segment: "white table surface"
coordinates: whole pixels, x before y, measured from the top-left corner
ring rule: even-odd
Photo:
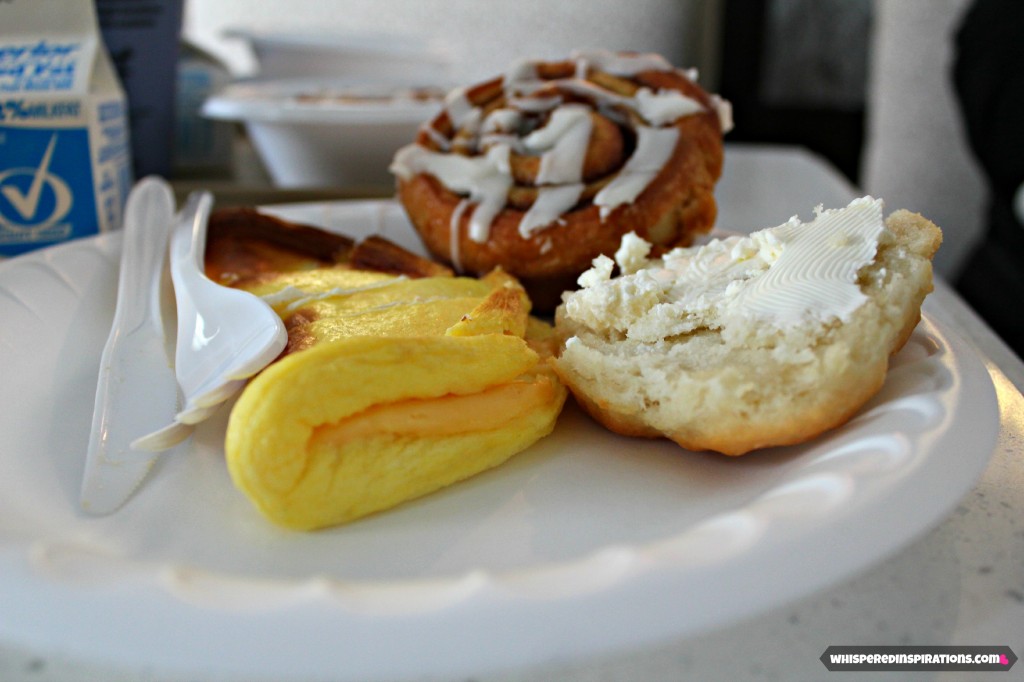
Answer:
[[[1009,645],[1019,657],[1024,651],[1024,398],[1024,365],[941,280],[924,305],[927,313],[974,342],[984,357],[997,392],[1002,425],[996,449],[982,477],[946,520],[892,557],[841,584],[723,630],[653,648],[552,667],[512,671],[451,682],[537,682],[542,681],[587,682],[706,680],[820,680],[829,678],[883,680],[922,679],[944,681],[982,678],[964,673],[829,673],[818,659],[829,645]],[[798,148],[731,146],[717,194],[720,203],[719,226],[741,232],[779,224],[795,213],[808,220],[815,204],[838,208],[859,192],[820,158]],[[7,682],[63,682],[93,680],[105,682],[172,681],[148,671],[111,669],[49,651],[27,651],[0,643],[0,680]],[[1008,674],[987,673],[995,679],[1024,679],[1024,665],[1018,663]]]

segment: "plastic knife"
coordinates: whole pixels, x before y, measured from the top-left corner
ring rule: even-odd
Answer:
[[[142,180],[133,187],[126,204],[116,306],[112,327],[102,354],[96,393],[92,426],[81,491],[81,508],[88,513],[98,515],[110,514],[120,508],[144,480],[159,453],[132,450],[131,442],[168,423],[179,410],[179,394],[177,380],[166,350],[161,301],[163,273],[170,229],[174,219],[174,199],[170,187],[161,179],[150,177]],[[183,430],[178,440],[184,440],[190,433]]]

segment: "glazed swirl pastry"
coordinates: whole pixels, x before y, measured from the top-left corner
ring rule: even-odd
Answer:
[[[537,310],[551,310],[598,254],[615,252],[623,235],[632,231],[658,247],[687,246],[695,235],[709,231],[717,214],[713,190],[722,168],[722,134],[731,126],[728,104],[697,86],[694,73],[677,70],[660,56],[603,52],[578,53],[563,62],[521,62],[502,77],[451,92],[442,111],[422,128],[415,142],[398,151],[391,167],[398,180],[398,196],[430,252],[460,271],[481,274],[500,266],[523,282]]]

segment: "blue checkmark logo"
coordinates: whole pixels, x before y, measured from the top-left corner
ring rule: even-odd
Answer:
[[[90,131],[85,125],[55,128],[7,126],[0,122],[0,257],[12,256],[73,238],[95,234],[99,231],[97,189],[107,176],[94,174],[93,164],[94,146],[90,144]],[[96,153],[104,153],[101,147]]]
[[[37,164],[33,166],[10,168],[0,173],[0,224],[9,229],[25,229],[30,230],[54,224],[66,216],[72,205],[72,193],[67,184],[50,170],[59,135],[54,131]]]

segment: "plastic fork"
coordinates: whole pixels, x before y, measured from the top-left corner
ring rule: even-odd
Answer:
[[[171,236],[170,249],[171,274],[176,298],[178,324],[175,371],[185,404],[169,426],[132,442],[132,448],[139,450],[161,450],[180,440],[183,433],[209,417],[227,400],[240,390],[249,378],[265,367],[280,354],[287,342],[287,334],[282,320],[265,301],[251,293],[217,284],[204,275],[204,260],[207,230],[213,199],[209,191],[191,193]]]

